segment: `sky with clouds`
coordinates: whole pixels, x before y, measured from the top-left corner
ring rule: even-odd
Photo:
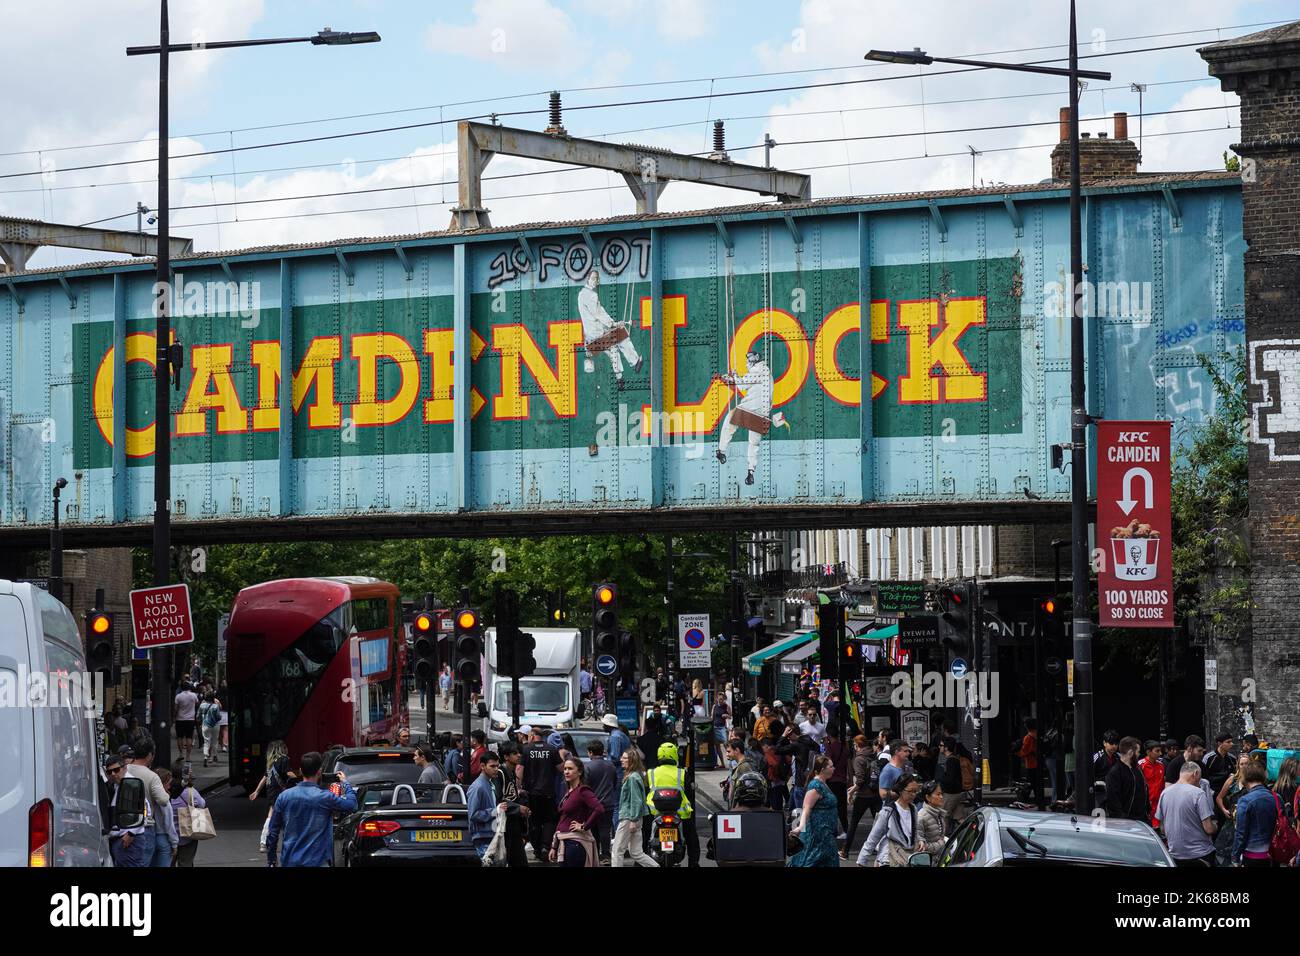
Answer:
[[[503,124],[541,130],[550,89],[562,90],[569,134],[700,152],[710,148],[712,120],[724,119],[733,160],[762,164],[764,134],[774,137],[773,165],[810,172],[816,197],[962,187],[975,182],[1031,182],[1046,178],[1064,88],[1056,78],[992,71],[945,74],[952,67],[905,67],[864,63],[865,50],[922,48],[938,56],[1042,61],[1066,55],[1068,3],[1060,0],[1034,4],[943,0],[902,5],[871,0],[468,0],[431,4],[385,0],[222,0],[171,0],[172,42],[311,35],[322,28],[379,31],[382,43],[351,47],[282,46],[173,54],[170,78],[171,155],[223,151],[171,161],[173,232],[208,250],[444,229],[456,196],[455,120],[498,113]],[[53,4],[0,0],[0,62],[25,82],[11,86],[0,124],[0,214],[135,229],[135,204],[156,201],[157,60],[124,55],[125,46],[158,42],[158,0],[61,0]],[[1130,83],[1146,83],[1145,111],[1195,110],[1142,121],[1144,171],[1222,168],[1222,152],[1238,138],[1237,97],[1220,92],[1194,47],[1296,17],[1293,2],[1224,0],[1150,4],[1103,0],[1078,4],[1082,67],[1112,71],[1112,81],[1090,81],[1081,101],[1084,118],[1139,111]],[[498,156],[485,171],[484,192],[494,225],[630,213],[634,199],[616,175]],[[661,209],[678,210],[754,201],[752,194],[675,182],[664,191]],[[104,254],[48,249],[32,257],[32,268],[106,258]],[[1044,125],[1000,130],[942,131],[1019,123]],[[1110,130],[1099,118],[1084,130]]]

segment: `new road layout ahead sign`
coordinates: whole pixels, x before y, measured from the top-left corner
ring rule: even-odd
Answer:
[[[191,616],[188,586],[184,584],[176,584],[130,591],[130,596],[135,648],[148,650],[157,647],[194,642],[194,634]]]
[[[1105,550],[1105,562],[1098,573],[1100,627],[1173,628],[1171,509],[1170,423],[1166,421],[1103,421],[1098,423],[1097,540]]]

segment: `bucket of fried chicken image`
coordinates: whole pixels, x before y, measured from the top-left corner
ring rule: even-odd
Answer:
[[[1116,577],[1121,580],[1145,581],[1153,579],[1157,572],[1160,539],[1159,531],[1135,518],[1126,525],[1117,526],[1111,530],[1112,553]]]

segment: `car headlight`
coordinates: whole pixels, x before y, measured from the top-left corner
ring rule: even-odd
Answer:
[[[490,724],[492,730],[497,731],[503,731],[507,730],[508,725],[503,722],[492,720]]]
[[[570,724],[566,722],[560,722],[555,725],[555,730],[565,730],[570,728]]]

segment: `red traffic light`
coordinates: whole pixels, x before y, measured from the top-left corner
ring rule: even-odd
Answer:
[[[1057,608],[1055,600],[1051,598],[1045,598],[1040,603],[1040,608],[1046,615],[1055,615]]]
[[[419,632],[427,632],[433,629],[434,623],[432,615],[423,612],[416,615],[414,622],[415,630]]]
[[[91,614],[90,621],[90,629],[94,634],[99,635],[107,633],[110,629],[112,624],[110,615],[103,613]]]
[[[462,630],[466,631],[473,630],[477,625],[478,621],[476,612],[470,609],[466,609],[459,612],[457,616],[457,626]]]
[[[604,606],[610,605],[617,599],[617,592],[614,586],[610,584],[600,584],[595,589],[595,596],[597,603]]]

